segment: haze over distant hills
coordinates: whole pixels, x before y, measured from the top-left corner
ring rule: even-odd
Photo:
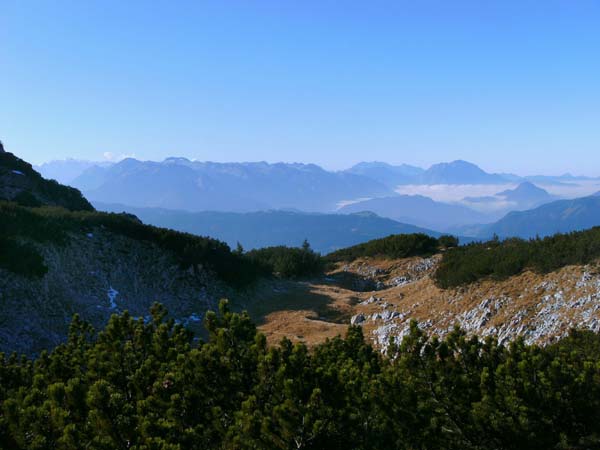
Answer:
[[[72,160],[56,161],[38,166],[45,176],[64,180],[69,179],[68,184],[78,188],[92,201],[109,204],[120,204],[138,208],[159,208],[179,211],[246,212],[277,210],[330,213],[334,212],[349,213],[371,211],[381,216],[420,227],[442,231],[462,230],[464,226],[475,226],[480,230],[482,224],[495,222],[509,212],[530,209],[555,200],[589,195],[597,180],[573,175],[523,177],[511,174],[488,173],[472,163],[460,160],[432,165],[427,169],[405,164],[395,165],[379,162],[363,162],[343,171],[329,171],[313,164],[252,162],[240,163],[222,163],[191,161],[185,158],[171,157],[161,162],[143,161],[129,158],[116,163],[94,163]],[[433,200],[435,192],[464,194],[460,197]],[[567,194],[559,196],[560,188]]]
[[[346,172],[364,176],[380,181],[392,189],[398,185],[413,183],[426,171],[419,167],[404,164],[396,166],[381,162],[361,162],[346,170]]]
[[[490,174],[484,171],[474,164],[461,160],[457,160],[449,163],[441,163],[433,165],[429,169],[419,176],[419,180],[420,184],[500,184],[509,181],[506,177],[496,174]]]
[[[85,171],[93,167],[98,167],[103,168],[111,166],[112,162],[96,162],[72,159],[66,160],[54,160],[33,167],[47,179],[53,179],[63,184],[70,184]]]
[[[527,211],[513,211],[495,223],[479,226],[457,228],[453,231],[467,235],[484,239],[496,235],[502,238],[511,237],[532,238],[538,236],[542,237],[564,232],[578,231],[600,225],[600,193],[590,196],[576,199],[555,201]]]
[[[483,204],[487,210],[495,210],[501,212],[508,212],[512,210],[523,210],[532,208],[558,199],[556,196],[549,194],[546,190],[539,187],[528,181],[520,183],[515,189],[508,189],[497,193],[493,196],[475,197],[464,197],[463,202],[470,206],[478,206]]]
[[[72,185],[79,188],[93,201],[112,203],[116,202],[139,207],[158,207],[196,211],[206,210],[243,212],[270,209],[292,208],[317,212],[332,211],[340,201],[356,198],[389,195],[392,191],[380,182],[358,175],[340,172],[329,172],[313,164],[288,164],[284,163],[270,164],[264,162],[248,163],[226,163],[196,162],[181,158],[170,158],[162,162],[139,161],[134,159],[127,159],[106,168],[93,167],[85,171],[73,181]]]
[[[135,215],[145,223],[214,238],[224,241],[234,249],[239,241],[246,250],[264,247],[282,245],[298,247],[306,238],[314,250],[324,254],[342,248],[393,234],[424,233],[434,237],[441,236],[438,232],[380,217],[372,213],[338,214],[305,213],[289,211],[266,211],[246,213],[220,212],[191,212],[152,208],[137,208],[124,205],[94,203],[98,210],[110,212],[127,212]]]
[[[376,198],[347,205],[339,210],[343,213],[355,213],[363,211],[371,211],[381,216],[427,228],[431,228],[442,231],[450,227],[472,223],[479,223],[491,220],[488,216],[461,205],[437,202],[427,197],[418,195],[396,195],[388,197]]]

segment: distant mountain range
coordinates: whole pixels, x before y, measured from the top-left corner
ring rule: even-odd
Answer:
[[[135,215],[145,223],[223,240],[233,248],[240,242],[246,250],[276,245],[299,246],[307,238],[313,249],[323,254],[342,248],[393,234],[424,233],[437,238],[441,233],[377,216],[373,213],[335,214],[304,213],[288,211],[267,211],[247,213],[217,212],[192,212],[178,211],[155,208],[138,208],[115,204],[93,203],[98,210],[110,212],[127,212]]]
[[[336,172],[326,170],[314,164],[250,162],[246,163],[220,163],[192,161],[185,158],[171,157],[161,162],[143,161],[129,158],[117,163],[94,163],[72,160],[51,162],[38,167],[45,176],[62,180],[82,191],[87,198],[94,202],[125,205],[138,208],[159,208],[180,211],[200,212],[205,211],[242,213],[272,210],[287,210],[324,213],[351,213],[371,211],[380,216],[419,227],[444,231],[463,230],[465,225],[484,224],[496,221],[511,211],[527,210],[559,199],[528,179],[536,179],[543,186],[572,185],[582,182],[593,184],[593,179],[566,174],[557,177],[545,176],[521,177],[516,175],[488,173],[472,163],[460,160],[432,165],[427,169],[409,165],[393,165],[381,162],[362,162],[347,170]],[[444,203],[426,197],[431,188],[450,190],[456,187],[476,194]],[[403,185],[411,185],[406,193],[422,195],[399,195],[394,191]],[[490,192],[496,185],[498,190],[497,194],[477,196],[477,192]],[[515,189],[505,189],[519,183]]]
[[[97,167],[104,168],[109,167],[113,164],[109,162],[96,162],[72,159],[65,160],[56,160],[44,163],[33,168],[42,174],[46,179],[53,179],[63,184],[70,184],[85,171],[93,167]]]
[[[393,189],[398,185],[407,184],[412,184],[426,171],[419,167],[404,164],[396,166],[381,162],[362,162],[350,168],[345,172],[368,177],[381,182]]]
[[[435,229],[443,231],[450,227],[461,225],[491,221],[488,215],[476,211],[461,205],[438,202],[422,195],[394,195],[396,196],[383,197],[357,202],[343,207],[338,211],[344,213],[354,213],[366,211],[371,211],[378,215],[399,221],[413,224],[422,227]]]
[[[339,202],[358,198],[382,196],[392,192],[382,183],[363,176],[341,172],[330,172],[312,164],[224,163],[196,162],[181,158],[170,158],[162,162],[139,161],[134,159],[127,159],[108,167],[91,167],[71,182],[93,201],[109,203],[120,203],[140,207],[157,207],[193,211],[223,211],[244,212],[271,209],[281,209],[292,208],[306,211],[321,212],[334,210]]]

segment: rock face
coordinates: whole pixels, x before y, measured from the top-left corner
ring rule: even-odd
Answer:
[[[201,321],[207,308],[215,308],[217,299],[230,294],[227,287],[201,268],[182,270],[173,256],[151,243],[135,240],[98,228],[89,233],[72,234],[66,246],[50,245],[37,245],[49,270],[43,278],[31,279],[0,269],[0,352],[16,351],[20,353],[34,354],[44,349],[50,349],[65,340],[72,315],[77,313],[98,328],[105,324],[111,314],[127,310],[133,316],[140,317],[147,316],[152,303],[159,302],[166,306],[171,316],[197,331],[201,331]]]
[[[456,326],[460,326],[467,334],[482,336],[496,336],[501,343],[507,343],[521,336],[527,343],[548,344],[568,334],[572,328],[580,328],[600,332],[600,263],[583,266],[569,266],[555,272],[543,275],[527,272],[503,281],[485,281],[454,289],[442,290],[435,286],[431,277],[437,266],[439,257],[425,259],[417,258],[395,261],[361,260],[339,267],[345,273],[362,274],[385,285],[383,289],[377,290],[377,297],[370,293],[359,294],[359,300],[352,309],[352,324],[361,326],[377,347],[384,351],[392,339],[398,342],[408,333],[411,321],[415,320],[421,329],[432,335],[444,336]]]

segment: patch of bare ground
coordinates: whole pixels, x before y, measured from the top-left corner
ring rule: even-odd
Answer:
[[[521,335],[527,342],[545,344],[565,335],[573,326],[600,331],[600,267],[597,263],[585,266],[570,266],[545,275],[527,272],[503,281],[486,280],[463,287],[444,290],[435,286],[432,276],[439,261],[439,255],[431,258],[410,258],[399,260],[364,258],[348,264],[340,263],[322,279],[301,282],[281,281],[264,283],[245,306],[272,344],[284,337],[312,345],[337,335],[343,335],[351,322],[362,326],[367,337],[378,347],[384,349],[392,338],[399,340],[407,332],[411,320],[416,320],[421,328],[432,334],[444,336],[457,324],[468,333],[482,336],[495,335],[504,343]]]

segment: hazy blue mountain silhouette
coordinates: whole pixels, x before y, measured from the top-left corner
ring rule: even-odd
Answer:
[[[466,161],[461,160],[457,160],[452,162],[436,164],[432,166],[419,176],[419,183],[431,185],[436,184],[501,184],[511,181],[504,176],[497,174],[490,174],[484,171],[476,165]]]
[[[145,223],[223,240],[233,247],[239,242],[247,249],[277,245],[298,246],[307,238],[314,250],[325,253],[392,234],[415,233],[419,232],[434,236],[440,236],[438,232],[380,217],[372,213],[338,214],[305,213],[289,211],[266,211],[247,213],[217,212],[213,211],[203,212],[176,211],[157,208],[138,208],[122,205],[94,203],[99,210],[114,212],[128,212],[134,214]]]
[[[141,207],[158,207],[181,210],[198,211],[206,210],[247,212],[268,209],[296,208],[307,211],[333,211],[339,202],[352,199],[385,195],[391,192],[384,184],[363,176],[341,172],[329,172],[313,164],[290,164],[284,163],[270,164],[265,162],[245,163],[220,163],[191,161],[184,158],[169,158],[162,162],[139,161],[134,159],[127,159],[107,168],[91,168],[81,174],[72,184],[82,190],[90,200],[108,203],[119,203]]]
[[[387,197],[370,199],[345,206],[339,210],[344,213],[354,213],[364,211],[370,211],[380,216],[419,226],[443,231],[454,226],[467,224],[480,223],[490,220],[487,215],[473,210],[462,205],[450,204],[435,201],[427,197],[419,195],[398,195]]]
[[[392,165],[382,162],[361,162],[346,170],[347,173],[351,173],[368,177],[381,182],[392,188],[404,184],[412,184],[418,182],[418,177],[426,171],[422,168],[406,164],[398,165]]]
[[[516,188],[502,191],[497,193],[493,196],[471,197],[465,197],[463,200],[468,203],[483,203],[491,205],[498,204],[498,210],[506,210],[506,212],[514,210],[524,210],[533,208],[537,206],[557,200],[557,197],[550,194],[545,190],[528,181],[520,183]]]
[[[465,227],[454,230],[472,236],[482,238],[490,237],[495,234],[501,237],[514,237],[531,238],[537,236],[548,236],[560,232],[568,232],[586,229],[596,226],[600,226],[600,195],[596,194],[591,196],[569,200],[562,200],[551,202],[530,210],[511,212],[495,223],[469,228]]]
[[[34,167],[45,179],[53,179],[63,184],[69,184],[84,172],[89,169],[95,167],[108,167],[113,163],[105,162],[97,162],[73,159],[67,159],[65,160],[53,160]]]

